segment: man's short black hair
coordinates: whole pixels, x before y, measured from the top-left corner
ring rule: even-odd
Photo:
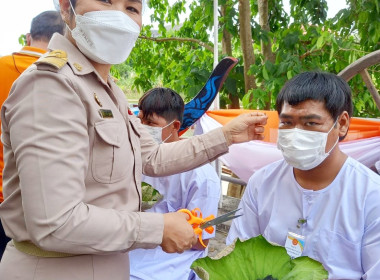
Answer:
[[[154,113],[159,116],[165,119],[168,123],[174,120],[179,120],[182,125],[183,118],[184,106],[184,102],[181,96],[173,90],[168,88],[157,87],[159,88],[154,88],[148,91],[140,98],[139,102],[138,107],[143,113],[144,119],[151,117]]]
[[[334,74],[322,72],[305,72],[296,76],[287,82],[281,90],[276,99],[276,110],[280,115],[284,102],[286,102],[293,106],[307,100],[312,100],[324,102],[325,107],[335,121],[342,112],[347,111],[351,118],[353,113],[353,108],[351,94],[351,90],[347,82],[340,77]]]
[[[44,41],[49,42],[53,34],[57,32],[63,35],[64,33],[65,24],[62,19],[60,13],[56,11],[45,11],[33,18],[31,25],[30,34],[33,40],[40,41]]]

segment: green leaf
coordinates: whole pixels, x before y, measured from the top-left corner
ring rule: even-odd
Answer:
[[[23,34],[19,36],[18,41],[21,46],[26,46],[26,35]]]
[[[289,81],[293,76],[293,74],[291,70],[287,71],[287,77]]]
[[[147,202],[156,202],[162,197],[160,193],[150,185],[144,182],[142,182],[142,187],[141,185],[142,193],[142,201]]]
[[[317,48],[319,49],[323,46],[324,42],[324,37],[322,36],[320,36],[317,41]]]
[[[240,59],[239,63],[229,75],[229,80],[221,90],[221,100],[228,100],[228,94],[236,92],[245,108],[263,109],[271,94],[270,107],[274,108],[276,96],[286,81],[301,72],[316,69],[335,73],[339,72],[358,58],[379,49],[380,33],[379,0],[347,1],[347,6],[343,9],[331,20],[326,20],[327,0],[316,1],[310,0],[289,0],[290,12],[286,10],[282,1],[268,0],[268,30],[264,31],[257,21],[255,15],[259,15],[257,1],[248,1],[252,12],[251,25],[255,63],[248,65],[250,75],[254,75],[258,86],[264,92],[246,90],[244,80],[244,51],[241,44],[238,0],[220,0],[219,20],[219,47],[231,45],[231,52],[226,53],[222,51],[219,58],[230,55]],[[156,86],[170,87],[183,95],[189,101],[199,90],[205,80],[205,73],[210,74],[213,62],[213,52],[195,42],[181,39],[191,37],[212,47],[214,43],[210,35],[213,28],[213,5],[211,0],[151,0],[147,2],[153,12],[151,25],[143,25],[141,35],[148,37],[137,40],[136,46],[122,68],[117,68],[121,77],[118,83],[126,93],[130,93],[131,89],[137,89],[135,94],[137,99],[145,91]],[[372,99],[366,100],[365,95],[368,91],[359,76],[359,80],[351,83],[355,108],[353,116],[380,118],[380,112]],[[266,42],[270,40],[275,59],[271,64],[265,57],[260,45],[260,39]],[[380,88],[380,72],[376,66],[368,69],[376,88]],[[170,41],[151,41],[156,37],[160,39],[170,38]],[[229,31],[231,40],[226,37],[224,31]],[[263,64],[269,77],[263,73]],[[23,39],[20,44],[25,44]],[[197,69],[191,73],[191,69]]]
[[[243,108],[248,109],[246,108],[250,108],[251,103],[250,105],[251,100],[250,102],[251,95],[252,94],[248,93],[244,95],[242,99]]]
[[[263,76],[265,80],[269,80],[269,76],[266,68],[264,65],[263,70]]]
[[[287,46],[285,47],[290,49],[293,48],[299,41],[299,33],[298,31],[296,32],[290,33],[286,35],[283,39],[284,41],[284,45]]]
[[[288,255],[284,247],[273,245],[266,241],[264,237],[260,235],[243,242],[239,240],[236,241],[234,250],[229,254],[219,259],[212,259],[209,257],[199,259],[193,262],[191,267],[202,280],[226,280],[235,279],[244,280],[267,279],[275,279],[288,280],[292,279],[315,280],[328,279],[328,273],[320,263],[307,257],[302,257],[292,260]]]

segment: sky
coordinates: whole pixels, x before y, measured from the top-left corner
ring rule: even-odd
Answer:
[[[20,35],[28,33],[30,29],[30,24],[33,17],[42,12],[48,10],[54,10],[53,0],[7,0],[9,1],[2,0],[2,3],[0,11],[0,56],[7,55],[19,50],[22,46],[17,42]],[[327,0],[329,7],[328,17],[334,16],[338,11],[346,6],[346,0]],[[148,23],[150,11],[148,9],[144,15],[143,23]],[[288,3],[288,0],[284,0],[284,3]]]

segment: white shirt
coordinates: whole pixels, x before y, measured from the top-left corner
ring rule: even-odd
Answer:
[[[204,217],[211,215],[217,216],[218,203],[220,198],[220,180],[214,169],[209,163],[198,168],[182,173],[170,176],[162,177],[154,177],[143,176],[143,181],[151,185],[163,195],[165,198],[146,211],[162,213],[174,212],[184,208],[191,210],[195,208],[200,208]],[[154,249],[138,249],[130,252],[130,280],[161,280],[165,279],[176,280],[199,279],[190,268],[192,262],[207,255],[207,250],[188,250],[181,254],[170,254],[163,252],[160,246]],[[208,239],[215,236],[215,233],[209,234],[204,231],[202,235],[202,239]]]
[[[261,234],[269,241],[284,246],[288,231],[292,231],[296,228],[299,217],[308,220],[298,232],[306,237],[304,250],[302,255],[307,256],[321,262],[329,273],[329,279],[365,279],[376,280],[380,279],[380,176],[373,172],[357,161],[349,157],[332,183],[324,189],[317,191],[303,189],[296,181],[293,174],[293,168],[283,160],[271,164],[259,170],[250,179],[240,204],[244,215],[238,219],[234,220],[227,238],[228,245],[237,237],[244,240]]]

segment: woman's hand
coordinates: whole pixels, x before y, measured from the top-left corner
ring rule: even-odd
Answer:
[[[163,239],[161,245],[164,252],[171,253],[182,253],[186,250],[190,249],[197,242],[197,238],[191,225],[187,221],[188,215],[184,213],[178,212],[164,214],[164,226]]]
[[[248,113],[242,114],[232,120],[225,125],[222,129],[229,145],[232,144],[245,142],[253,140],[261,140],[265,137],[261,134],[265,131],[263,126],[267,123],[267,117],[264,113],[256,112]]]

